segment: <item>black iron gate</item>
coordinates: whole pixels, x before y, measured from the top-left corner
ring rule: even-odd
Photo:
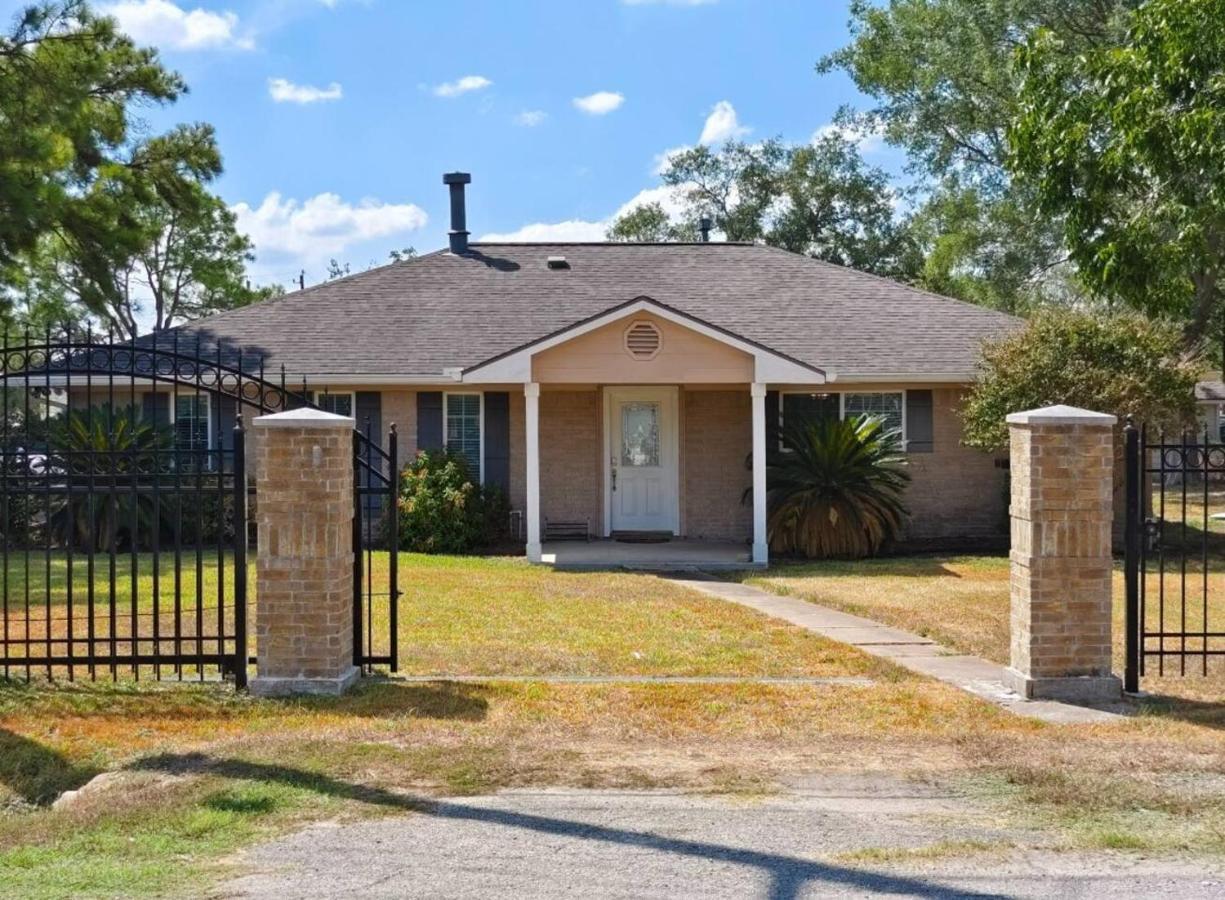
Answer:
[[[1206,433],[1152,434],[1129,421],[1126,429],[1125,626],[1126,637],[1125,688],[1133,693],[1139,689],[1142,676],[1216,675],[1225,654],[1225,487],[1225,446]]]
[[[376,665],[386,665],[392,672],[398,669],[397,637],[398,633],[398,518],[395,505],[398,441],[396,426],[390,425],[386,451],[380,447],[367,422],[363,429],[355,429],[353,437],[354,481],[354,518],[353,522],[354,656],[356,664],[368,672]],[[385,564],[379,549],[387,549]]]
[[[87,333],[47,333],[12,345],[5,334],[0,363],[0,677],[76,677],[230,678],[242,688],[251,659],[247,631],[251,487],[246,474],[243,414],[258,415],[312,404],[305,383],[299,392],[265,376],[262,360],[235,348],[181,342],[177,332],[131,342]],[[382,515],[393,508],[395,443],[394,426],[387,452],[369,435],[354,435],[357,517],[354,530],[355,659],[360,666],[396,665],[397,570],[394,552],[384,565],[374,548],[395,542],[394,518]]]

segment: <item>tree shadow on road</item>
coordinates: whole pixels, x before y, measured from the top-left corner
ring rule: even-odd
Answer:
[[[525,830],[554,836],[621,845],[760,869],[768,875],[770,884],[767,896],[773,900],[788,900],[813,883],[849,888],[866,892],[917,897],[964,898],[992,898],[1004,895],[965,891],[938,882],[847,867],[790,856],[708,842],[667,837],[651,833],[544,816],[484,808],[448,800],[438,800],[394,792],[374,786],[349,783],[339,779],[286,766],[220,758],[198,753],[149,757],[132,768],[143,771],[213,774],[235,779],[282,784],[338,798],[440,818],[470,821],[492,826]]]

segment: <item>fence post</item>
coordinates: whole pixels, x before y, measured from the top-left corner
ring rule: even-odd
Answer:
[[[1011,665],[1005,676],[1007,686],[1028,699],[1050,698],[1078,702],[1100,702],[1120,699],[1122,683],[1111,673],[1112,555],[1114,416],[1065,406],[1056,406],[1008,415],[1011,439]]]
[[[340,694],[360,676],[353,657],[353,566],[354,464],[352,452],[353,419],[306,407],[259,417],[253,423],[257,431],[258,604],[256,620],[257,674],[250,686],[252,694],[274,696],[301,693]]]
[[[386,498],[387,508],[385,513],[388,517],[389,567],[389,600],[390,668],[392,672],[398,671],[398,602],[400,593],[398,589],[399,517],[398,507],[399,485],[398,456],[398,433],[396,423],[391,423],[388,437],[389,469],[388,475],[390,489]]]
[[[1132,418],[1128,417],[1125,434],[1126,510],[1125,537],[1125,656],[1124,691],[1136,694],[1139,690],[1139,678],[1141,645],[1139,599],[1139,567],[1141,528],[1141,486],[1143,479],[1139,434]]]
[[[235,687],[240,690],[247,688],[249,655],[247,624],[247,554],[248,542],[247,493],[248,489],[245,460],[245,433],[242,414],[238,413],[233,431],[233,460],[234,546],[234,609],[235,649],[233,665]]]

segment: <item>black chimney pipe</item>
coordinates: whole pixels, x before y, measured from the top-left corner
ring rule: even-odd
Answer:
[[[711,218],[707,217],[701,217],[699,224],[702,242],[709,242],[710,238],[710,232],[713,226],[713,222]]]
[[[469,233],[466,229],[465,185],[471,183],[471,174],[463,172],[444,173],[443,183],[449,186],[450,194],[450,204],[451,226],[449,233],[450,251],[455,254],[463,254],[468,252],[468,241]]]

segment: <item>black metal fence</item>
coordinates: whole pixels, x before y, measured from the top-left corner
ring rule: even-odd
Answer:
[[[276,381],[266,377],[261,358],[236,348],[182,341],[177,334],[130,341],[83,332],[24,334],[15,345],[4,335],[0,360],[0,677],[45,677],[228,678],[243,687],[251,659],[248,644],[248,551],[255,499],[246,469],[243,417],[313,405],[305,382],[299,391],[288,388],[283,368]],[[397,555],[374,552],[396,544],[394,508],[396,440],[393,428],[385,451],[373,435],[354,432],[355,493],[354,562],[355,662],[396,668]]]
[[[1129,692],[1139,690],[1140,678],[1216,674],[1225,650],[1225,472],[1225,446],[1208,434],[1152,434],[1129,421],[1126,429],[1125,626],[1125,687]]]

